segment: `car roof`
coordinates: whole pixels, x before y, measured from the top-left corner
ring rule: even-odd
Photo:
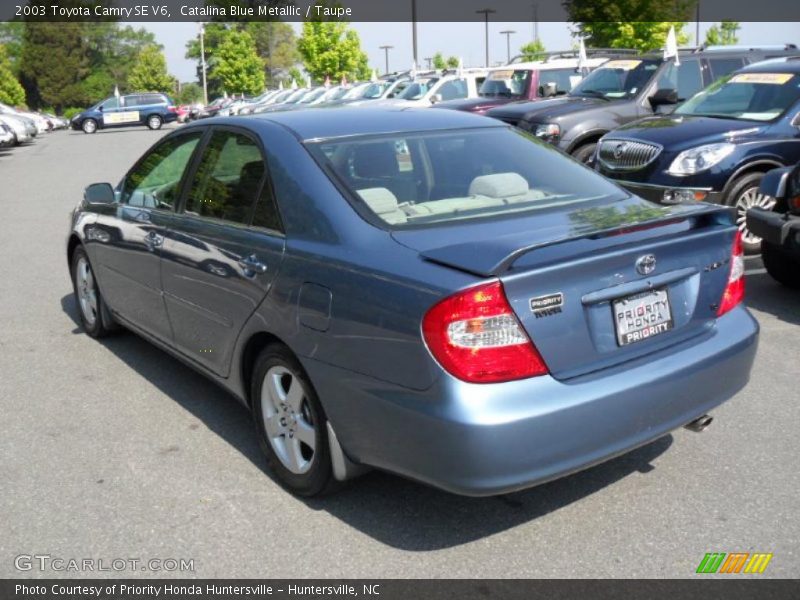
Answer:
[[[507,125],[497,120],[461,111],[434,111],[426,108],[366,107],[333,106],[329,107],[310,108],[300,111],[273,113],[267,113],[231,118],[231,123],[241,123],[243,119],[254,120],[267,120],[281,125],[292,132],[298,138],[305,141],[309,140],[416,131],[429,131],[483,127],[507,127]]]
[[[796,57],[788,57],[783,60],[779,59],[777,60],[773,59],[765,61],[754,63],[739,70],[736,72],[767,72],[800,73],[800,56]]]

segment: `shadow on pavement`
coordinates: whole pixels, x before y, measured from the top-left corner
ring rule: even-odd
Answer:
[[[488,498],[469,498],[454,495],[386,473],[372,472],[352,482],[336,494],[326,498],[305,500],[306,505],[313,510],[325,511],[354,528],[384,544],[408,551],[428,551],[456,546],[489,536],[541,517],[580,500],[636,472],[647,473],[655,469],[650,463],[672,446],[673,438],[667,435],[637,450],[577,474],[521,492]],[[231,396],[188,367],[133,333],[122,332],[99,341],[111,352],[197,418],[274,480],[266,468],[248,411]],[[61,299],[62,310],[76,323],[75,333],[82,332],[73,296],[69,294]]]
[[[760,269],[755,273],[748,273],[746,279],[745,302],[749,308],[771,314],[783,321],[800,326],[800,290],[793,290],[777,282],[768,274]]]

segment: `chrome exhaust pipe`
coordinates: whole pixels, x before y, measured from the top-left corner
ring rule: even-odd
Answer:
[[[701,432],[708,428],[714,418],[706,414],[692,421],[684,426],[687,429],[694,432]]]

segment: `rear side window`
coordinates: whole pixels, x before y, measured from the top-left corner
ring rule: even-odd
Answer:
[[[556,83],[556,94],[564,94],[572,90],[573,86],[580,82],[581,78],[580,74],[572,67],[567,69],[561,69],[541,70],[539,73],[539,97],[544,95],[545,85],[549,83]]]
[[[165,98],[158,94],[146,94],[141,97],[141,105],[148,105],[161,104],[166,102]]]
[[[733,72],[743,67],[744,61],[740,58],[710,58],[709,62],[711,73],[713,80],[718,79]]]
[[[468,94],[466,80],[462,79],[458,79],[444,82],[437,93],[441,96],[443,101],[466,98]]]
[[[680,100],[684,100],[692,96],[704,87],[700,68],[700,64],[698,60],[682,59],[679,67],[672,63],[664,69],[658,80],[658,89],[672,89],[677,91]]]
[[[215,131],[205,149],[198,170],[193,179],[186,203],[185,213],[193,215],[212,218],[247,225],[251,223],[254,204],[260,193],[265,173],[265,161],[257,144],[248,136],[241,133],[226,131]]]

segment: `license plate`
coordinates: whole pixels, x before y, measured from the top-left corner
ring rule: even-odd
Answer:
[[[638,294],[617,300],[613,302],[613,312],[618,345],[623,346],[645,340],[665,332],[673,328],[673,321],[668,296],[666,290],[655,290]]]

